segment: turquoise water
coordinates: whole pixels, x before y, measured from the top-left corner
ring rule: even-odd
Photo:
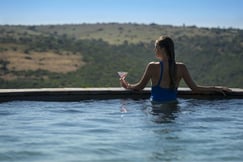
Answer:
[[[0,103],[0,161],[8,162],[12,161],[31,162],[77,162],[82,161],[93,162],[98,161],[145,162],[168,161],[198,161],[243,161],[243,100],[231,99],[233,100],[210,100],[180,99],[174,111],[169,113],[153,112],[151,104],[148,100],[130,100],[114,99],[112,100],[94,100],[78,102],[38,102],[20,101]]]

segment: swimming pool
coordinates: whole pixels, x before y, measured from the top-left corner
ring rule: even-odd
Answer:
[[[179,99],[175,111],[167,114],[152,112],[152,108],[151,103],[147,100],[117,99],[111,99],[109,100],[90,100],[79,102],[48,102],[26,101],[17,101],[0,103],[0,161],[16,161],[65,162],[90,161],[129,161],[133,162],[180,161],[243,161],[243,99],[215,100]]]

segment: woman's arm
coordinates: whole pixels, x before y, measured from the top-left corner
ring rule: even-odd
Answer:
[[[188,70],[187,71],[187,67],[183,64],[180,64],[180,69],[182,74],[182,78],[183,78],[185,82],[192,91],[199,92],[220,92],[224,94],[225,95],[224,91],[225,92],[229,92],[231,91],[230,89],[226,87],[216,86],[201,86],[196,84],[191,77],[191,76]]]
[[[151,78],[151,64],[150,62],[147,66],[143,75],[139,82],[134,84],[130,84],[124,79],[126,78],[120,78],[120,80],[121,86],[125,88],[126,89],[140,90],[144,89],[147,84]]]

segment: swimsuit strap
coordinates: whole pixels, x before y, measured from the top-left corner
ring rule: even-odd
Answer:
[[[160,73],[160,77],[158,82],[158,86],[160,86],[160,83],[162,79],[163,73],[163,63],[164,62],[160,61],[160,68],[161,72]]]

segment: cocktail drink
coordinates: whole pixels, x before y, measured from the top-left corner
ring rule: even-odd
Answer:
[[[127,77],[128,72],[118,72],[118,74],[120,77],[121,78],[125,79],[126,75]]]

